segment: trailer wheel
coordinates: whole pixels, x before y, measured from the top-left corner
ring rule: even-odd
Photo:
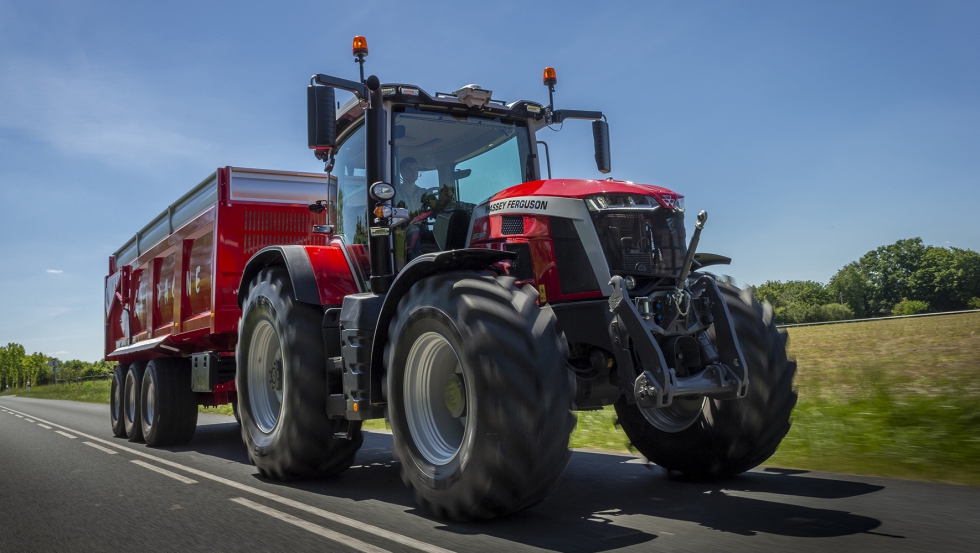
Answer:
[[[164,446],[181,445],[190,441],[195,434],[198,416],[198,403],[191,384],[191,368],[184,359],[159,358],[149,361],[143,374],[140,398],[140,418],[144,439],[148,445],[157,447]]]
[[[238,393],[238,413],[241,419],[242,435],[251,460],[262,475],[282,480],[327,476],[341,472],[349,468],[362,441],[359,422],[351,422],[351,439],[334,438],[344,420],[327,418],[326,409],[327,388],[326,361],[321,328],[322,310],[296,300],[288,273],[284,267],[276,266],[261,271],[251,283],[239,325],[239,339],[236,352],[238,367],[236,382]]]
[[[723,401],[707,399],[692,421],[686,420],[688,412],[655,413],[647,412],[636,405],[628,405],[623,397],[615,405],[621,426],[636,448],[649,460],[669,470],[678,471],[693,479],[723,478],[744,472],[759,465],[773,454],[790,427],[790,415],[798,397],[791,384],[797,367],[795,361],[787,359],[785,348],[787,335],[774,327],[771,306],[759,304],[751,293],[718,282],[719,288],[727,303],[748,369],[749,381],[747,395],[740,399]],[[677,431],[667,431],[671,420],[680,421]]]
[[[485,519],[521,510],[542,501],[554,488],[569,459],[568,441],[576,420],[570,410],[573,402],[573,376],[566,366],[567,345],[556,330],[553,311],[536,305],[538,294],[530,285],[518,290],[512,278],[486,276],[472,271],[435,275],[415,284],[401,301],[391,323],[385,351],[388,387],[389,416],[403,480],[413,491],[417,502],[438,517],[456,520]]]
[[[114,367],[110,389],[110,419],[113,435],[117,437],[127,437],[125,422],[123,400],[126,378],[128,371],[128,365],[124,364],[118,364]]]
[[[129,440],[133,442],[144,441],[140,419],[140,392],[146,363],[141,361],[130,364],[127,371],[124,385],[123,398],[123,412],[125,433]]]

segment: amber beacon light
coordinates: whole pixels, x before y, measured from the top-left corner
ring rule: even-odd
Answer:
[[[551,67],[546,67],[543,72],[543,84],[546,86],[554,86],[557,82],[557,78],[555,69]]]
[[[363,36],[354,36],[352,44],[352,54],[358,57],[363,57],[368,55],[368,44],[366,38]]]

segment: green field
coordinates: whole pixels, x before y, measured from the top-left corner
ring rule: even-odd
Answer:
[[[794,328],[790,329],[789,352],[799,364],[796,382],[800,398],[793,417],[793,427],[772,459],[767,464],[786,467],[980,485],[980,313]],[[578,413],[579,422],[572,436],[571,447],[628,451],[628,439],[615,425],[615,413],[609,408],[601,411]],[[30,396],[107,403],[109,386],[108,380],[77,385],[36,387]],[[364,428],[385,429],[385,421],[369,421]],[[229,405],[215,410],[202,408],[202,412],[232,414]],[[11,390],[24,396],[25,390]]]
[[[785,467],[980,485],[980,312],[968,314],[789,328],[789,355],[797,359],[798,371],[795,383],[800,395],[790,432],[768,464]],[[609,407],[605,411],[579,413],[579,423],[572,437],[572,446],[627,451],[629,441],[615,425],[615,412]]]

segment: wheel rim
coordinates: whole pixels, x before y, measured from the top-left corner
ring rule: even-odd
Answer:
[[[284,366],[281,344],[273,326],[267,321],[261,321],[256,325],[248,355],[248,390],[249,402],[252,418],[261,432],[269,434],[278,423],[282,408],[284,382],[283,378]]]
[[[120,383],[118,378],[115,378],[112,393],[112,416],[114,421],[118,421],[122,414],[122,397],[124,385]]]
[[[426,332],[417,339],[410,350],[406,360],[404,378],[405,413],[409,431],[420,454],[427,460],[435,465],[444,465],[450,462],[460,450],[467,425],[467,397],[465,376],[454,348],[443,336],[435,332]]]
[[[147,396],[143,406],[144,421],[150,426],[153,424],[153,419],[155,408],[155,385],[151,378],[147,385]]]
[[[649,423],[661,431],[672,433],[680,432],[688,428],[699,419],[703,411],[707,397],[689,399],[674,399],[670,406],[659,408],[646,408],[640,407],[640,411]]]
[[[136,403],[136,393],[134,379],[127,378],[126,383],[126,392],[128,400],[128,404],[126,407],[126,412],[127,422],[132,423],[136,420],[136,413],[135,409]]]

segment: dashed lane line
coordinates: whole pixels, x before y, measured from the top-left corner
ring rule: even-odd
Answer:
[[[24,418],[23,416],[18,414],[19,415],[14,415],[19,418]]]
[[[132,460],[131,462],[135,464],[169,477],[186,484],[195,484],[197,481],[179,474],[173,472],[139,460]]]
[[[52,429],[52,427],[44,424],[38,423],[37,424],[37,425],[43,428],[50,430]]]
[[[136,456],[142,457],[239,490],[315,515],[330,521],[428,553],[456,553],[451,550],[440,547],[357,520],[294,500],[257,488],[243,484],[131,448],[42,419],[37,419],[53,426],[74,432],[79,435],[97,442],[126,452]]]
[[[55,431],[55,432],[68,438],[72,439],[76,439],[78,437],[77,436],[58,430]]]
[[[35,421],[31,419],[27,418],[25,418],[25,421],[31,423],[35,423]]]
[[[84,444],[111,455],[117,454],[116,451],[99,445],[89,441],[85,441]]]
[[[341,533],[333,531],[286,513],[249,500],[244,498],[232,498],[231,501],[272,517],[328,539],[365,553],[391,553],[386,550],[353,538]]]

